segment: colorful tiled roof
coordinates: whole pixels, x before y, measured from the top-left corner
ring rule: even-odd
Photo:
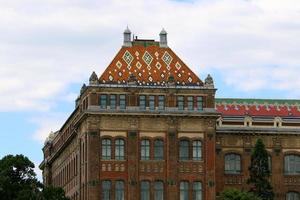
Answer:
[[[130,78],[134,77],[136,80],[138,85],[165,85],[171,78],[178,85],[203,85],[203,83],[191,69],[168,47],[161,47],[158,42],[151,40],[134,40],[131,46],[123,46],[109,65],[99,79],[100,83],[113,83],[124,84],[128,82]]]
[[[260,116],[281,117],[300,117],[300,100],[267,99],[247,99],[221,98],[216,100],[216,110],[221,113],[225,116]]]

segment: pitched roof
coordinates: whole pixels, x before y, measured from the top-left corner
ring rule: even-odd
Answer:
[[[260,116],[281,117],[300,117],[300,100],[295,100],[273,99],[244,99],[224,98],[216,99],[216,110],[221,113],[225,116]]]
[[[109,65],[100,77],[99,79],[100,83],[114,83],[123,84],[127,83],[130,77],[134,76],[139,85],[164,85],[168,82],[169,78],[173,79],[177,85],[198,85],[202,86],[203,82],[198,77],[169,47],[160,47],[159,43],[153,40],[134,40],[131,47],[123,46]]]

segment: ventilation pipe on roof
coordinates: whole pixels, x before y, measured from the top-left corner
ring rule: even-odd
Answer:
[[[124,32],[123,35],[124,33],[124,41],[123,46],[127,47],[131,47],[132,46],[131,39],[131,32],[128,27],[128,25]]]
[[[160,37],[160,44],[159,42],[160,46],[161,47],[168,47],[167,42],[167,33],[163,28],[159,35]]]

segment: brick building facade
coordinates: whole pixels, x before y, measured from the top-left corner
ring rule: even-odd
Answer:
[[[59,131],[50,134],[43,149],[45,159],[40,166],[43,171],[44,184],[63,187],[67,195],[76,200],[96,200],[101,199],[132,200],[141,199],[146,200],[177,199],[214,200],[220,191],[227,187],[247,188],[246,182],[251,151],[258,137],[263,138],[270,155],[269,160],[272,172],[271,181],[276,193],[276,199],[299,199],[300,183],[300,101],[284,100],[220,99],[215,99],[215,89],[212,77],[208,75],[205,81],[201,81],[167,45],[167,33],[163,30],[160,34],[160,41],[135,39],[131,40],[131,33],[127,28],[124,33],[124,44],[115,57],[99,78],[93,71],[88,85],[83,85],[76,103],[76,108]]]

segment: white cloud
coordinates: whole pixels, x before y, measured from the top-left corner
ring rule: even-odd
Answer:
[[[42,2],[37,0],[19,1],[8,1],[0,0],[0,97],[0,111],[23,110],[49,110],[59,98],[66,99],[70,96],[67,90],[70,84],[86,81],[93,69],[100,75],[122,44],[122,31],[128,23],[133,33],[145,38],[158,38],[159,32],[163,26],[169,33],[169,45],[198,73],[204,74],[213,70],[220,70],[227,84],[239,90],[249,90],[254,91],[268,88],[285,90],[296,97],[300,97],[300,84],[297,84],[297,76],[300,72],[300,59],[299,55],[300,37],[300,1],[296,0],[207,0],[183,2],[163,0],[148,1],[132,0],[127,1],[115,0],[90,1],[76,0],[71,2],[66,0],[46,0]]]
[[[37,125],[37,128],[35,132],[34,132],[32,136],[34,140],[38,141],[39,143],[43,144],[45,140],[48,136],[50,132],[54,132],[59,130],[64,122],[67,118],[67,113],[52,113],[50,114],[43,114],[43,116],[35,117],[30,120],[33,124]]]

